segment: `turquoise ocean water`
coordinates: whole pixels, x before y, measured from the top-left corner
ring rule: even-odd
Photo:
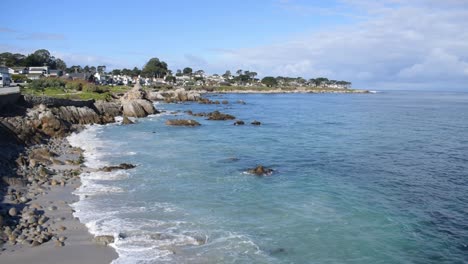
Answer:
[[[167,113],[138,120],[137,124],[128,126],[112,125],[91,127],[70,137],[70,142],[85,149],[88,166],[98,168],[108,164],[131,163],[138,165],[135,169],[108,173],[98,172],[81,175],[83,184],[76,192],[82,198],[74,206],[77,216],[96,234],[112,234],[118,239],[114,245],[120,257],[113,263],[409,263],[468,263],[468,93],[383,92],[377,94],[343,95],[284,94],[278,95],[222,95],[211,98],[230,101],[229,105],[156,104]],[[196,128],[168,127],[163,123],[170,118],[186,118],[185,109],[195,112],[222,111],[247,122],[246,126],[233,126],[231,121],[210,121],[195,116],[202,126]],[[267,177],[255,177],[244,172],[259,163],[275,169],[275,173]],[[263,123],[259,127],[248,125],[255,119]],[[244,100],[247,105],[237,104],[236,100]]]

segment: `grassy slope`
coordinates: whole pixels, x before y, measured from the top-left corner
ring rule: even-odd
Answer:
[[[104,86],[103,89],[108,90],[107,92],[99,93],[95,92],[79,91],[72,91],[59,88],[47,88],[43,91],[39,91],[25,88],[21,89],[22,94],[30,94],[34,95],[43,96],[42,95],[51,97],[69,99],[75,99],[86,100],[90,99],[99,100],[108,100],[112,98],[111,95],[113,93],[123,93],[129,90],[131,87],[123,86]]]

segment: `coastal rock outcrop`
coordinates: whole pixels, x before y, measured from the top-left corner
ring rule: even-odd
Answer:
[[[135,123],[126,116],[124,116],[122,122],[123,126],[124,125],[134,124]]]
[[[238,120],[234,122],[236,123],[232,124],[236,126],[243,125],[245,124],[245,122],[241,120]]]
[[[208,120],[233,120],[237,117],[228,114],[220,113],[219,111],[215,111],[213,112],[208,114]]]
[[[177,88],[179,89],[165,91],[151,92],[149,93],[148,98],[152,100],[163,100],[167,102],[179,102],[196,101],[200,100],[201,97],[199,92],[191,91],[187,91],[183,88]]]
[[[255,120],[251,122],[252,125],[259,126],[261,125],[261,122],[256,120]]]
[[[250,169],[247,172],[251,174],[253,174],[259,176],[267,176],[271,175],[274,171],[273,169],[265,167],[261,165],[258,165],[257,167]]]
[[[110,235],[102,235],[100,236],[96,236],[94,239],[95,243],[99,244],[100,245],[107,246],[109,244],[114,243],[114,237]]]
[[[144,91],[139,83],[138,83],[121,98],[122,107],[123,109],[122,113],[126,116],[131,117],[144,117],[148,115],[157,113],[157,112],[152,102],[148,100],[146,92]]]
[[[94,103],[94,106],[97,111],[100,115],[108,114],[113,116],[117,116],[121,114],[122,112],[122,107],[119,103],[115,102],[98,101]]]
[[[114,166],[106,166],[100,169],[101,170],[105,172],[110,172],[116,170],[126,170],[131,169],[136,167],[135,165],[126,163],[121,163],[121,164]]]
[[[176,119],[170,119],[165,122],[166,125],[173,126],[189,126],[193,127],[195,126],[199,126],[202,125],[198,122],[194,120]]]

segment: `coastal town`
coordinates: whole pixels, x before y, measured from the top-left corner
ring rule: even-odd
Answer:
[[[97,85],[126,86],[132,86],[137,83],[149,87],[167,86],[188,87],[216,87],[223,86],[246,87],[295,87],[341,89],[351,89],[351,82],[334,80],[323,77],[309,78],[297,77],[271,76],[257,77],[258,73],[254,71],[238,69],[235,73],[228,70],[220,74],[209,74],[202,70],[195,70],[189,67],[178,69],[174,72],[168,68],[168,64],[156,58],[150,59],[140,70],[137,66],[132,69],[114,69],[107,71],[105,65],[95,66],[85,66],[75,65],[68,67],[65,62],[51,55],[49,51],[42,49],[28,55],[16,54],[8,52],[0,53],[0,74],[3,79],[11,79],[11,82],[23,84],[44,78],[58,78],[66,80],[78,80],[93,83]],[[2,86],[8,86],[5,81]]]

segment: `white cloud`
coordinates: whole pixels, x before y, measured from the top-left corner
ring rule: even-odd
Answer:
[[[409,2],[397,0],[376,1],[360,0],[347,0],[342,3],[356,14],[365,14],[366,18],[357,20],[352,24],[314,32],[301,37],[270,45],[218,52],[217,61],[210,66],[218,72],[228,65],[245,69],[255,69],[262,75],[285,75],[311,77],[324,76],[335,79],[351,80],[357,86],[379,89],[376,85],[396,87],[400,83],[406,87],[413,82],[419,87],[430,87],[441,81],[453,82],[449,87],[460,87],[468,81],[467,71],[468,55],[468,5],[466,1],[453,0],[446,2],[417,0]],[[294,5],[293,1],[282,2],[282,5]]]

